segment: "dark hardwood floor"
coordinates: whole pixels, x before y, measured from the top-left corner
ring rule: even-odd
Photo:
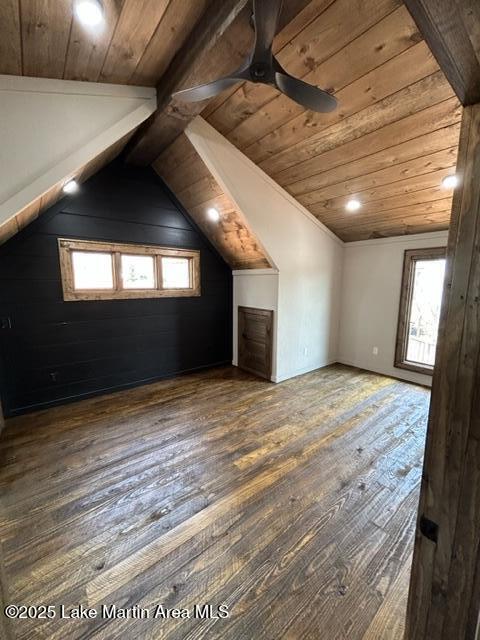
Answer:
[[[230,368],[211,370],[9,420],[0,440],[1,542],[6,574],[6,601],[18,605],[57,605],[54,620],[18,620],[9,624],[15,638],[81,639],[252,640],[401,640],[402,636],[429,399],[428,389],[347,367],[336,365],[275,385]],[[137,605],[150,611],[150,618],[116,619],[59,619],[61,604],[68,610],[79,604],[97,609],[113,603],[125,610]],[[159,602],[166,608],[189,608],[196,604],[228,605],[231,617],[223,619],[152,618]]]

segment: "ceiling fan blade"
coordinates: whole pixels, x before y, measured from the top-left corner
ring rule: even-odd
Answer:
[[[254,0],[254,8],[255,44],[252,63],[267,62],[266,57],[269,57],[273,41],[276,34],[278,22],[282,4],[282,0]]]
[[[330,112],[334,110],[338,103],[337,99],[326,91],[291,76],[283,71],[275,71],[275,81],[277,88],[290,98],[306,108],[318,112]]]
[[[192,88],[181,90],[173,93],[172,98],[178,99],[187,102],[199,102],[213,97],[242,80],[242,78],[236,77],[225,77],[215,81],[197,86]]]
[[[208,83],[207,83],[172,93],[172,98],[178,99],[187,102],[199,102],[214,97],[226,89],[240,82],[251,79],[250,78],[248,61],[240,68],[233,72],[231,76],[227,76]]]

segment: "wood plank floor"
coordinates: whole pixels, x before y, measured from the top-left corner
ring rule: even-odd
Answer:
[[[402,634],[429,400],[429,390],[339,364],[275,385],[230,368],[216,369],[9,420],[0,440],[0,535],[9,604],[57,605],[55,620],[18,620],[9,624],[15,638],[81,639],[252,640],[401,640]],[[101,611],[102,605],[114,604],[125,610],[137,605],[151,615],[129,619],[58,619],[61,604],[68,610],[80,604]],[[228,605],[230,616],[224,619],[154,618],[156,604],[187,609],[203,603]]]

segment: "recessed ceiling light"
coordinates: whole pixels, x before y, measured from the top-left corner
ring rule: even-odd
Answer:
[[[75,12],[81,23],[87,26],[97,26],[103,22],[104,14],[102,4],[97,0],[77,0],[75,4]]]
[[[72,194],[78,191],[79,186],[78,183],[74,180],[69,180],[63,187],[63,191],[68,194]]]
[[[457,186],[459,181],[457,175],[453,174],[452,175],[446,176],[442,181],[442,187],[446,189],[453,189]]]
[[[209,208],[207,212],[208,215],[211,220],[216,222],[217,221],[220,219],[220,215],[217,209],[215,208]]]
[[[346,204],[346,209],[349,211],[357,211],[361,206],[361,204],[359,200],[355,199],[350,199]]]

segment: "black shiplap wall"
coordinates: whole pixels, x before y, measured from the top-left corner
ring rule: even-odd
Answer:
[[[113,164],[86,182],[77,195],[64,199],[0,248],[0,317],[4,328],[0,329],[0,386],[4,412],[8,416],[28,410],[138,384],[194,369],[231,361],[231,312],[232,272],[171,198],[159,178],[150,169],[132,170]],[[58,237],[145,243],[201,250],[201,275],[202,295],[197,298],[69,302],[63,302],[57,243]]]

